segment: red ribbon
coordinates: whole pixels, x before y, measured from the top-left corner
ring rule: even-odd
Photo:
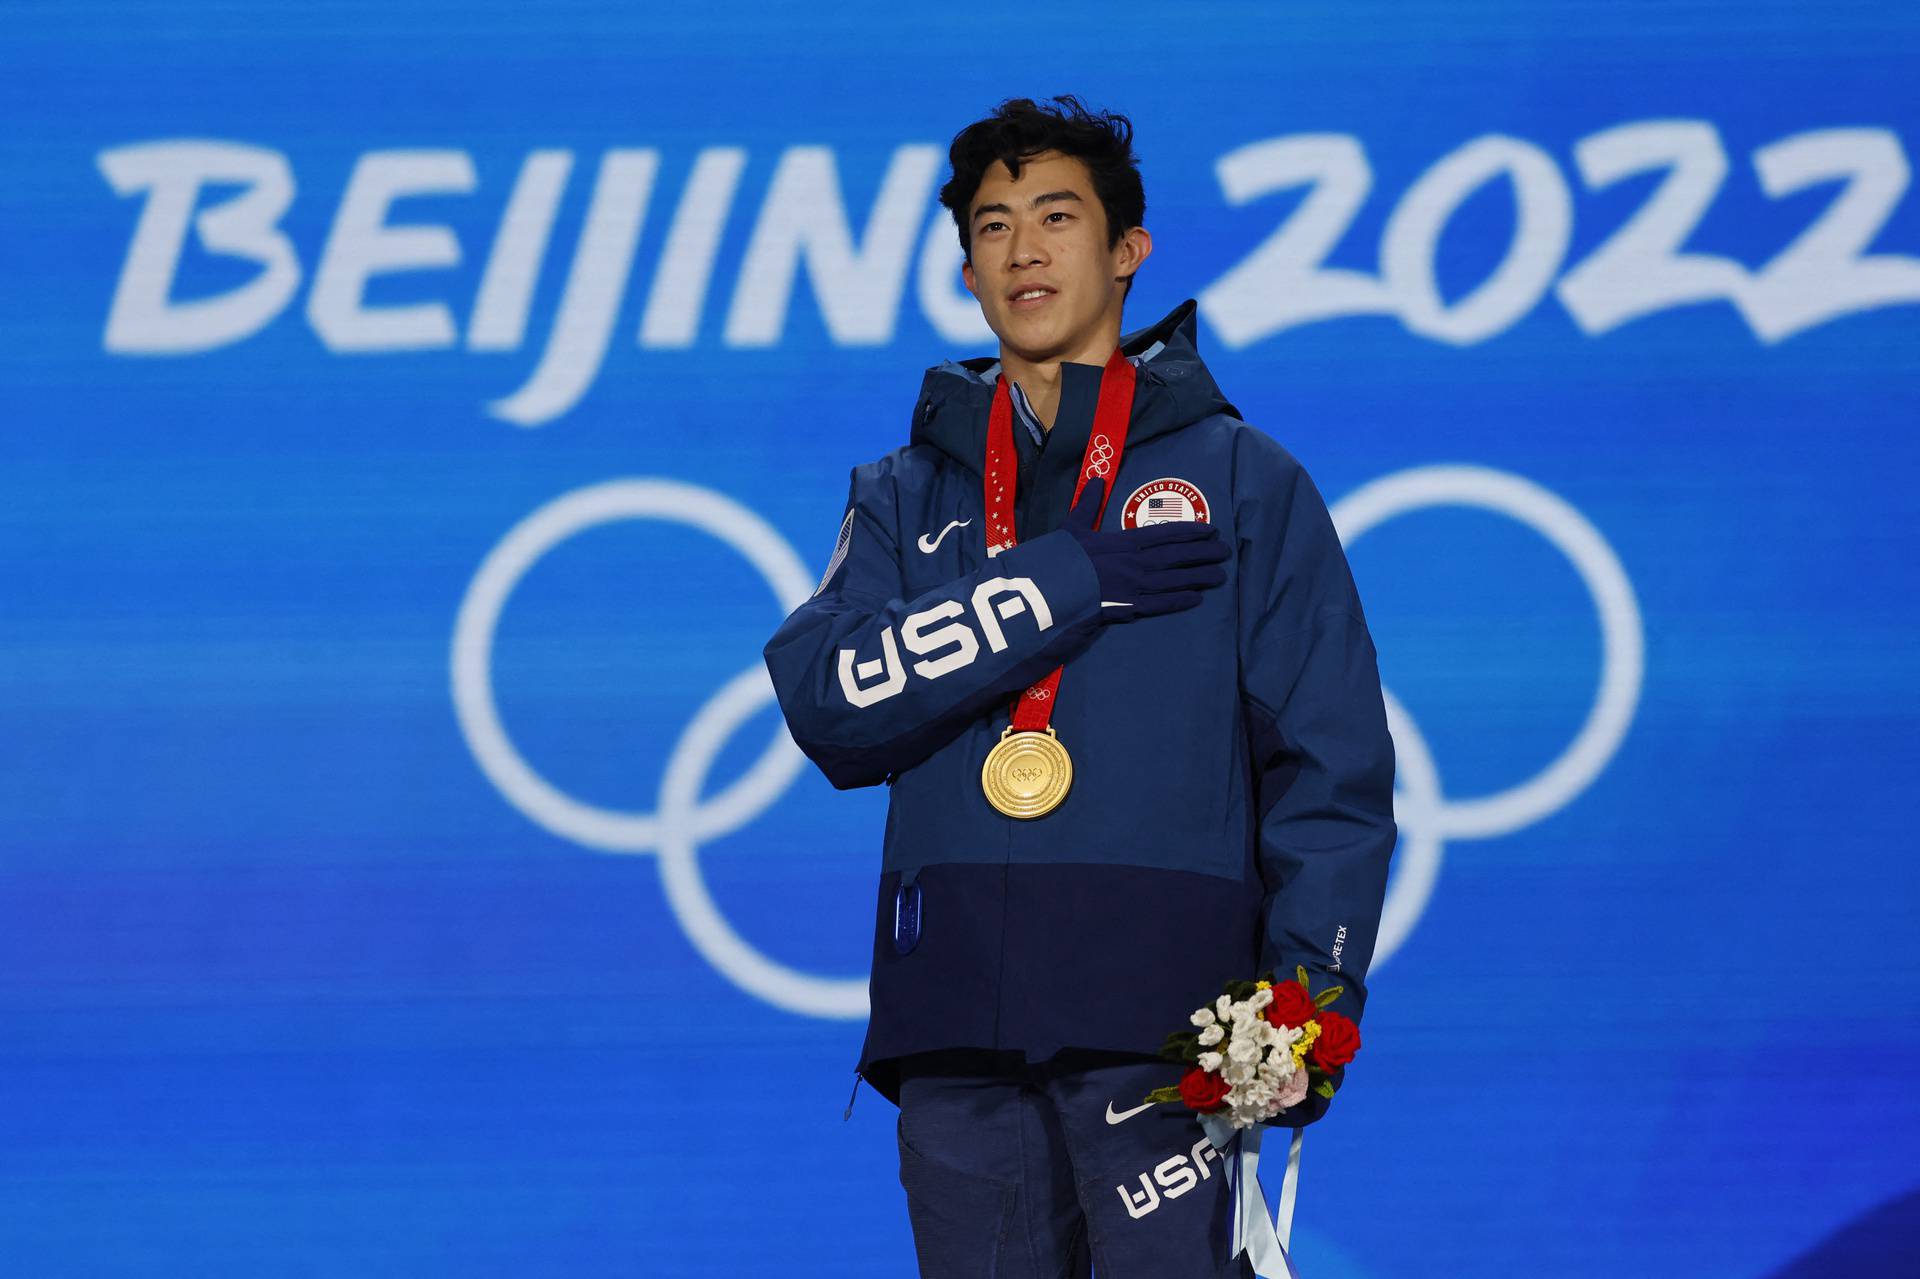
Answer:
[[[1088,479],[1096,474],[1108,480],[1093,527],[1098,528],[1118,472],[1128,430],[1137,375],[1135,367],[1116,347],[1103,369],[1095,416],[1069,508],[1077,504]],[[1017,475],[1017,459],[1012,438],[1012,408],[1008,376],[1003,368],[996,385],[989,418],[984,482],[988,553],[989,558],[1016,544],[1013,509]],[[1043,731],[1048,725],[1063,667],[1059,667],[1023,691],[1012,705],[1012,727],[1017,731]]]

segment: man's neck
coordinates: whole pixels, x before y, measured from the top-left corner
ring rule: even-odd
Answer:
[[[1081,363],[1103,368],[1118,342],[1120,319],[1116,315],[1110,325],[1103,325],[1100,332],[1080,348],[1046,359],[1030,360],[1002,345],[1000,355],[1002,375],[1018,383],[1035,415],[1044,429],[1050,431],[1056,417],[1061,396],[1061,366],[1065,363]]]

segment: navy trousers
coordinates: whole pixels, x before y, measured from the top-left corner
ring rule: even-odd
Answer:
[[[1252,1272],[1243,1259],[1225,1260],[1231,1205],[1222,1163],[1190,1112],[1177,1103],[1142,1107],[1144,1094],[1177,1079],[1176,1066],[1158,1058],[1072,1052],[1030,1064],[1019,1054],[956,1050],[901,1058],[899,1145],[900,1168],[922,1279],[1126,1279],[1237,1279]]]

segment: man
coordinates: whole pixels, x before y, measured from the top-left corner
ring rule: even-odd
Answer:
[[[1348,567],[1320,493],[1286,449],[1238,419],[1196,354],[1191,300],[1148,329],[1120,338],[1123,298],[1152,247],[1128,120],[1061,97],[1051,107],[1014,99],[955,136],[942,203],[953,212],[965,256],[962,276],[999,341],[999,358],[946,362],[926,372],[907,445],[853,470],[846,512],[822,584],[766,644],[765,657],[793,738],[836,787],[891,786],[861,1075],[900,1107],[900,1172],[924,1277],[1047,1279],[1097,1270],[1102,1279],[1238,1274],[1245,1259],[1228,1258],[1226,1176],[1191,1112],[1140,1101],[1180,1072],[1152,1053],[1228,980],[1306,969],[1311,992],[1342,985],[1341,1009],[1359,1021],[1393,845],[1392,757],[1372,643]],[[1276,1120],[1292,1127],[1318,1120],[1328,1103],[1312,1093]]]

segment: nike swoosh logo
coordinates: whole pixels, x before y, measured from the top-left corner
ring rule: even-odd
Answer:
[[[944,538],[948,532],[957,527],[964,527],[970,524],[970,520],[953,520],[929,541],[928,536],[923,533],[918,540],[918,548],[925,553],[932,553]]]
[[[1113,1108],[1113,1104],[1110,1100],[1107,1105],[1106,1116],[1106,1122],[1110,1125],[1116,1125],[1150,1108],[1156,1103],[1149,1102],[1120,1113],[1116,1113]]]

